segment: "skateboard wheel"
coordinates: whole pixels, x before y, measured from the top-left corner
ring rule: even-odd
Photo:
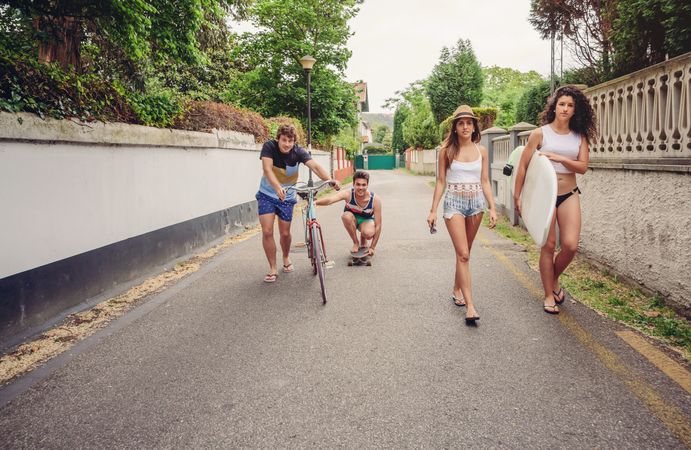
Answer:
[[[353,261],[348,261],[347,265],[349,266],[353,266]]]

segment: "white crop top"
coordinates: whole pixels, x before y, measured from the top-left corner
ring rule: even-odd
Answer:
[[[475,143],[475,147],[478,153],[478,159],[471,162],[462,162],[454,159],[447,170],[446,177],[446,182],[450,184],[469,183],[481,183],[482,157],[479,149]]]
[[[581,135],[572,131],[565,135],[557,134],[548,124],[541,127],[543,136],[541,150],[552,152],[563,156],[574,161],[578,159],[578,155],[581,142]],[[563,164],[551,161],[556,173],[574,173],[566,168]]]

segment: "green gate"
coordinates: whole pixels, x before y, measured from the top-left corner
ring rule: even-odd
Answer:
[[[367,155],[367,168],[365,169],[364,155],[356,155],[355,162],[355,169],[376,170],[390,170],[396,168],[396,155]]]

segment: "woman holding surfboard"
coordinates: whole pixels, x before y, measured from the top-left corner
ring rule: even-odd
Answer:
[[[539,264],[541,278],[544,289],[544,311],[551,314],[559,314],[559,305],[565,301],[565,294],[559,283],[559,278],[574,257],[578,247],[581,225],[579,190],[576,181],[576,173],[583,174],[587,171],[589,158],[589,142],[596,134],[595,116],[587,98],[578,88],[568,85],[559,88],[549,99],[541,116],[542,126],[531,132],[517,168],[514,196],[515,209],[520,215],[521,211],[520,198],[530,160],[536,150],[549,159],[555,170],[557,177],[557,186],[556,209],[546,242],[541,248]],[[555,256],[556,238],[555,223],[559,225],[561,250]]]
[[[496,223],[496,212],[489,179],[488,153],[486,148],[477,144],[480,139],[480,129],[478,121],[471,108],[466,105],[461,105],[455,110],[449,133],[443,143],[438,158],[438,171],[432,206],[427,221],[432,232],[436,231],[437,207],[446,188],[443,216],[456,253],[456,266],[452,299],[457,306],[467,306],[465,320],[467,325],[474,325],[479,318],[472,295],[469,262],[470,251],[481,222],[483,214],[488,205],[490,217],[489,225],[492,229]]]

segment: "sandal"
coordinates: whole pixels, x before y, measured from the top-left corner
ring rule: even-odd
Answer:
[[[282,269],[284,273],[289,273],[294,271],[294,267],[292,263],[287,264],[289,265],[283,265],[283,269]]]
[[[551,314],[559,314],[560,311],[558,306],[556,304],[554,305],[543,304],[543,309],[546,313]]]
[[[565,294],[563,288],[560,288],[559,291],[553,291],[553,295],[555,300],[555,304],[559,305],[565,302]]]
[[[268,273],[270,274],[266,274],[263,280],[263,281],[267,283],[271,283],[275,282],[277,278],[277,274],[276,274]]]
[[[466,305],[465,301],[462,295],[460,298],[458,298],[452,294],[452,299],[455,305],[461,307],[467,306]]]
[[[476,324],[476,320],[477,322],[480,318],[479,316],[475,315],[476,316],[465,317],[465,321],[466,325],[471,326],[477,325]]]

